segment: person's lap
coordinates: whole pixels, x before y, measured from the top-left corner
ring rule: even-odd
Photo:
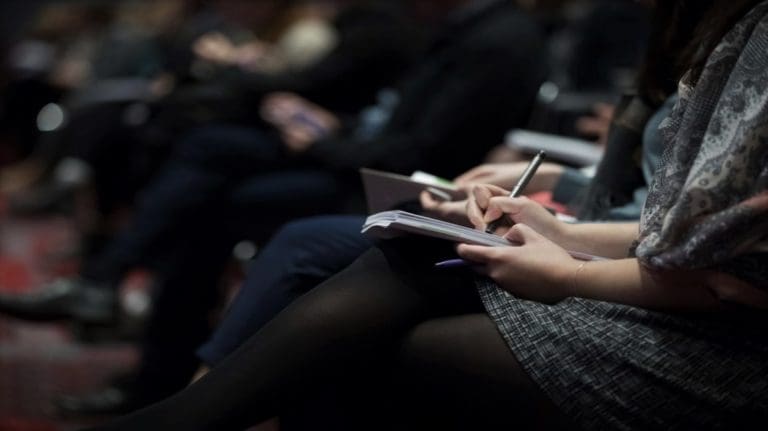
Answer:
[[[489,316],[483,312],[471,314],[456,315],[432,319],[421,323],[412,329],[403,340],[399,362],[412,382],[411,388],[430,410],[419,416],[426,426],[433,425],[436,418],[442,421],[442,429],[576,429],[534,383],[520,365]]]
[[[256,421],[263,420],[302,399],[306,388],[328,380],[329,376],[346,376],[350,364],[376,363],[375,358],[387,358],[403,350],[406,364],[410,361],[421,370],[424,356],[451,365],[440,369],[466,371],[465,366],[455,366],[456,352],[476,352],[483,360],[469,363],[471,368],[489,363],[508,364],[487,370],[514,397],[508,399],[522,401],[491,412],[499,414],[499,420],[507,420],[534,408],[526,402],[542,398],[519,392],[530,390],[526,384],[517,384],[514,362],[495,328],[486,322],[477,326],[477,332],[448,328],[435,331],[422,322],[481,312],[482,305],[471,282],[473,274],[450,274],[432,271],[433,260],[443,258],[453,250],[448,243],[398,241],[370,250],[349,267],[292,303],[202,379],[175,396],[113,424],[114,429],[134,429],[148,425],[161,426],[171,423],[191,429],[226,429],[245,426]],[[364,371],[377,377],[383,371],[379,366]],[[477,343],[489,339],[490,348]],[[451,380],[438,379],[452,388]],[[397,367],[397,361],[389,361],[388,366]],[[480,379],[479,389],[489,379]],[[475,355],[458,356],[475,360]],[[454,388],[461,393],[464,384]],[[398,342],[408,340],[401,349]],[[433,348],[436,342],[443,350]],[[428,363],[429,369],[438,370]]]

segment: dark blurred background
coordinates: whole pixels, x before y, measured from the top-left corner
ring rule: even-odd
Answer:
[[[263,97],[275,91],[291,91],[335,113],[342,120],[362,112],[371,104],[383,105],[380,89],[392,87],[407,71],[418,66],[424,50],[437,28],[455,19],[458,6],[482,8],[486,0],[353,1],[349,0],[12,0],[0,2],[0,292],[24,293],[52,279],[78,274],[81,262],[98,253],[130,219],[138,196],[169,158],[175,138],[197,126],[223,122],[265,127],[259,106]],[[623,92],[631,88],[648,37],[649,11],[633,0],[518,0],[518,6],[535,21],[547,44],[541,70],[548,71],[520,128],[582,139],[600,148],[605,140],[613,106]],[[36,324],[0,317],[0,431],[73,429],[93,419],[72,419],[51,404],[56,395],[89,391],[136,362],[134,343],[151,302],[151,271],[134,271],[121,282],[122,302],[128,318],[119,328],[101,331],[66,323]],[[243,267],[259,244],[237,243],[222,284],[232,292],[243,277]],[[488,156],[497,162],[514,157],[503,148]],[[349,58],[357,59],[359,69],[341,68]]]

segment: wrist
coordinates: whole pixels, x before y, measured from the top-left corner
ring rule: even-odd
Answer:
[[[572,250],[572,246],[574,235],[574,224],[564,222],[556,218],[553,230],[553,235],[551,238],[555,243],[568,250]]]
[[[578,296],[579,287],[581,284],[581,279],[589,262],[573,259],[566,265],[561,265],[562,271],[559,271],[557,277],[557,284],[563,292],[565,297],[571,297]]]

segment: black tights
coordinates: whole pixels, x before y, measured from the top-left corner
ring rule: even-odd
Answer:
[[[293,303],[200,381],[168,399],[119,420],[103,428],[110,430],[182,429],[187,430],[239,430],[281,413],[300,402],[317,387],[337,378],[355,383],[355,387],[367,387],[371,394],[376,394],[383,376],[395,369],[399,378],[389,381],[394,386],[402,385],[397,398],[370,396],[371,403],[378,404],[377,397],[401,402],[403,412],[414,413],[432,426],[440,422],[457,427],[466,419],[472,424],[471,429],[505,425],[519,428],[563,425],[562,417],[523,372],[490,319],[484,313],[468,273],[423,270],[450,252],[410,240],[394,242],[368,252],[351,266]],[[372,425],[391,419],[392,411],[381,407],[380,418],[369,417]],[[416,420],[403,419],[397,429],[423,429]]]

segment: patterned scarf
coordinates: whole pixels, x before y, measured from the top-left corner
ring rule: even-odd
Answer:
[[[680,100],[670,116],[660,128],[666,145],[662,165],[656,173],[642,216],[639,241],[635,253],[646,266],[653,269],[717,269],[744,279],[759,287],[768,287],[768,0],[752,9],[719,44],[710,56],[695,87],[688,84],[689,79],[683,78],[679,87]]]

